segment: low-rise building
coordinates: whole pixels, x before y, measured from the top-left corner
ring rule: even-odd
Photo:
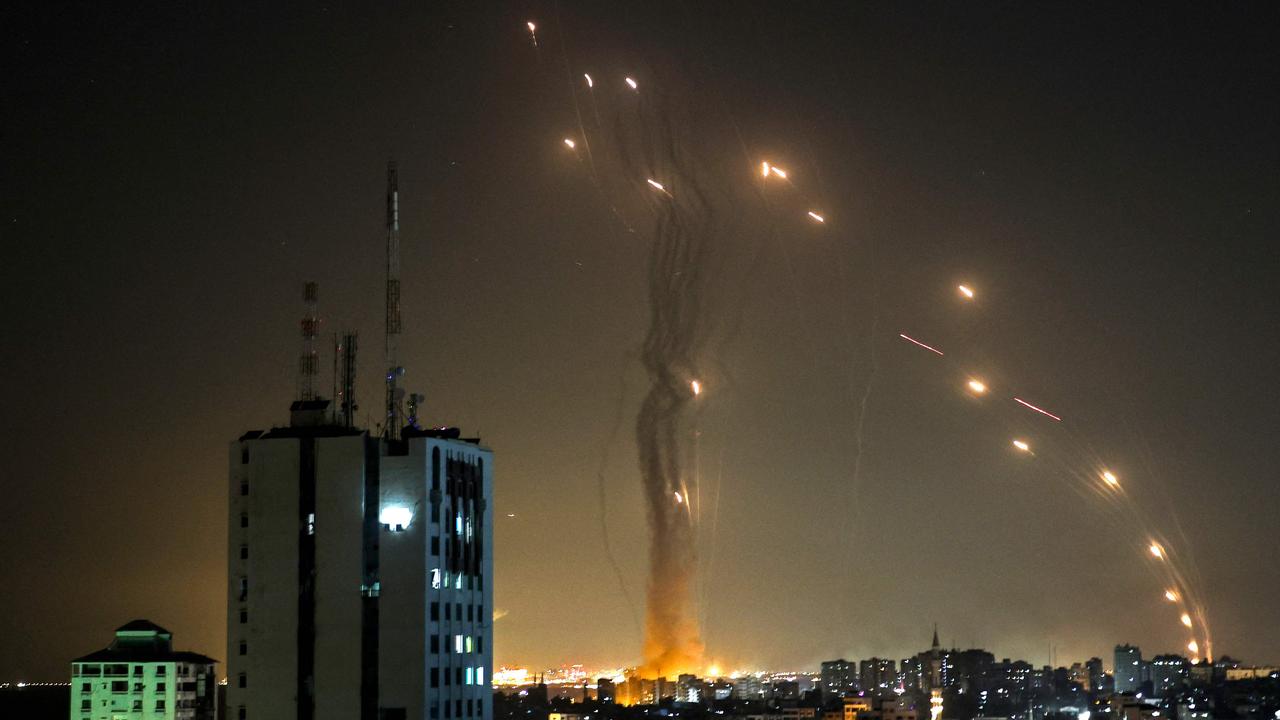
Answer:
[[[108,647],[72,661],[70,715],[71,720],[214,720],[217,711],[215,660],[195,652],[173,651],[172,633],[148,620],[135,620],[117,629],[113,642]]]

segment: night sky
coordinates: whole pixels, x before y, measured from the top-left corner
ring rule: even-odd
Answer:
[[[426,420],[478,433],[496,452],[496,663],[621,665],[639,660],[641,636],[601,544],[599,468],[603,465],[609,536],[633,602],[643,598],[645,532],[632,424],[647,381],[636,357],[645,329],[645,233],[628,233],[561,138],[580,134],[571,91],[591,71],[605,125],[591,140],[601,148],[634,117],[622,76],[712,112],[682,113],[691,135],[734,139],[715,176],[750,188],[762,158],[789,169],[793,185],[768,190],[770,206],[720,208],[726,216],[772,217],[769,230],[721,236],[709,281],[717,293],[699,426],[703,490],[720,485],[714,536],[704,519],[699,566],[707,654],[729,667],[811,667],[830,657],[904,656],[927,646],[934,621],[945,645],[986,647],[1000,656],[1070,664],[1132,641],[1149,654],[1180,651],[1185,641],[1136,527],[1073,477],[1105,461],[1185,559],[1193,553],[1220,653],[1258,662],[1280,662],[1280,529],[1277,292],[1280,220],[1280,66],[1266,4],[1158,6],[1007,3],[447,3],[274,7],[201,3],[4,7],[2,275],[4,422],[0,471],[0,680],[63,680],[69,659],[106,645],[115,627],[141,616],[173,629],[178,646],[224,657],[227,443],[245,431],[285,423],[294,385],[303,280],[318,280],[325,330],[359,330],[361,418],[380,403],[384,163],[400,162],[406,385],[427,395]],[[643,181],[606,165],[614,201],[644,227]],[[972,366],[1004,393],[976,403],[961,392],[959,368]],[[1010,405],[1014,391],[1064,417],[1060,425]],[[947,350],[945,361],[897,339],[901,331]],[[854,481],[860,402],[869,380],[858,480]],[[1009,449],[1015,433],[1034,442],[1034,459]],[[973,304],[956,298],[959,281],[979,291]],[[820,228],[803,217],[808,206],[826,212]],[[524,22],[539,24],[535,50]]]

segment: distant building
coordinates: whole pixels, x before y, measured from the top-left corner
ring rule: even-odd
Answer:
[[[1089,690],[1094,693],[1107,693],[1112,692],[1111,679],[1105,672],[1102,659],[1095,657],[1091,657],[1085,664],[1088,673],[1089,683]]]
[[[869,692],[880,689],[890,689],[896,685],[896,663],[893,659],[872,658],[860,661],[860,681],[862,690]]]
[[[1124,644],[1115,646],[1114,657],[1114,692],[1119,693],[1135,693],[1140,690],[1143,680],[1143,663],[1140,647]]]
[[[842,697],[852,694],[857,691],[857,684],[858,676],[856,663],[841,659],[828,661],[821,663],[821,690],[829,697]]]
[[[870,699],[865,697],[847,697],[842,700],[843,720],[859,720],[860,715],[872,712],[872,705]]]
[[[596,701],[603,703],[611,703],[615,702],[617,698],[616,690],[613,680],[606,678],[599,678],[597,681]]]
[[[171,632],[147,620],[135,620],[117,629],[113,642],[107,648],[73,660],[71,676],[70,720],[214,720],[217,713],[215,660],[200,654],[173,650]]]
[[[1186,658],[1175,654],[1156,655],[1150,662],[1151,680],[1154,694],[1158,697],[1169,697],[1177,692],[1187,683],[1190,664]]]

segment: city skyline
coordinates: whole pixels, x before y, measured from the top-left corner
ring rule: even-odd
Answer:
[[[492,664],[642,664],[652,515],[699,514],[676,549],[703,665],[810,668],[837,657],[905,657],[937,622],[944,646],[1003,648],[1008,657],[1106,657],[1117,641],[1185,655],[1212,622],[1213,653],[1261,663],[1279,660],[1276,470],[1274,368],[1280,361],[1273,238],[1280,232],[1277,60],[1255,9],[1175,10],[856,5],[798,10],[751,3],[737,16],[665,1],[622,9],[570,3],[479,7],[449,2],[379,8],[19,8],[4,11],[16,72],[5,124],[14,143],[1,206],[9,255],[0,289],[14,349],[7,356],[2,581],[0,680],[56,680],[111,627],[145,616],[226,665],[226,446],[248,428],[284,427],[296,386],[301,283],[319,282],[321,338],[349,328],[362,334],[355,423],[373,429],[382,410],[384,163],[399,162],[403,327],[398,350],[407,391],[424,393],[423,424],[466,427],[496,451]],[[636,426],[653,368],[643,353],[652,300],[651,228],[692,187],[706,194],[707,258],[686,387],[698,399],[682,425],[689,490],[642,480]],[[1125,492],[1125,505],[1106,492],[1105,470]]]

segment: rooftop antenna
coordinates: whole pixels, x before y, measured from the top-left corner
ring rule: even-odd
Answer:
[[[318,294],[318,287],[315,281],[304,282],[303,298],[306,305],[306,313],[301,321],[302,349],[299,359],[299,369],[297,394],[299,400],[306,401],[315,399],[315,383],[318,367],[318,356],[315,346],[319,325],[317,310]]]
[[[398,341],[401,330],[400,303],[398,193],[398,176],[396,163],[389,160],[387,168],[386,219],[387,239],[387,256],[385,350],[386,354],[386,404],[382,435],[389,440],[399,440],[401,425],[399,402],[403,391],[397,387],[399,377],[404,371],[398,364],[397,357]]]
[[[355,332],[348,331],[341,334],[334,334],[334,421],[337,425],[350,428],[354,425],[355,412],[359,409],[355,402],[355,387],[357,336]]]

